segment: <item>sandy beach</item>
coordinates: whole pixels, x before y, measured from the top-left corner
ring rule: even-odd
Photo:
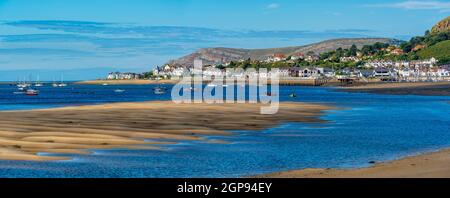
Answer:
[[[346,87],[342,87],[342,91],[355,92],[363,92],[381,94],[404,95],[414,95],[437,96],[450,96],[450,82],[418,82],[416,83],[375,83],[363,84],[355,86]]]
[[[281,172],[264,175],[257,177],[264,178],[450,178],[450,150],[443,150],[443,151],[420,155],[406,158],[394,161],[377,164],[369,168],[347,170],[329,169],[310,169],[300,170]]]
[[[51,153],[62,153],[89,154],[89,149],[132,148],[141,149],[158,149],[158,145],[165,144],[171,144],[179,140],[203,140],[203,135],[231,135],[227,130],[260,130],[278,125],[283,122],[306,122],[311,123],[324,122],[318,118],[324,110],[334,109],[333,107],[317,104],[295,103],[281,103],[279,113],[275,115],[259,115],[261,104],[219,104],[215,105],[201,104],[175,104],[171,102],[137,102],[135,103],[119,103],[89,106],[68,107],[62,108],[39,110],[0,112],[1,117],[0,124],[0,160],[31,160],[35,161],[56,160],[64,160],[69,158],[61,157],[50,157],[37,155],[42,152]]]
[[[105,85],[103,84],[112,85],[146,85],[167,84],[176,84],[180,82],[179,80],[93,80],[91,81],[83,81],[77,82],[74,84],[91,85]],[[316,80],[312,79],[293,79],[285,80],[287,79],[283,80],[280,80],[279,83],[280,85],[295,86],[319,86],[320,84]],[[203,81],[203,85],[204,84],[212,83],[210,81]],[[268,81],[268,84],[270,84],[270,81]]]

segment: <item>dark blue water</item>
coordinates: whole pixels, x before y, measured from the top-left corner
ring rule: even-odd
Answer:
[[[234,131],[235,135],[228,137],[208,137],[209,140],[225,140],[231,144],[213,144],[206,142],[183,142],[165,147],[161,150],[96,150],[93,155],[80,156],[73,154],[73,160],[60,162],[34,162],[0,161],[0,177],[178,177],[238,177],[285,170],[309,168],[349,168],[369,166],[369,161],[379,161],[390,160],[419,153],[437,150],[450,146],[450,97],[408,96],[397,96],[338,92],[331,88],[287,87],[281,87],[281,101],[296,101],[333,104],[346,109],[330,111],[324,117],[329,123],[319,124],[285,123],[277,127],[261,131]],[[139,101],[148,100],[169,100],[169,95],[153,95],[152,90],[153,86],[102,86],[72,85],[64,89],[45,88],[41,89],[41,95],[34,98],[10,93],[15,90],[5,85],[0,85],[0,109],[5,110],[55,107],[69,105],[95,104],[107,102]],[[114,89],[126,89],[125,94],[114,93]],[[294,99],[287,96],[295,91],[299,97]]]
[[[170,100],[170,94],[166,95],[155,95],[152,89],[158,86],[154,85],[131,85],[111,86],[89,85],[81,85],[71,84],[70,86],[66,87],[55,88],[50,86],[46,86],[39,88],[40,94],[37,96],[27,96],[23,94],[14,94],[17,90],[16,86],[4,85],[0,85],[0,110],[17,110],[34,109],[54,107],[94,104],[117,102],[136,101],[159,100]],[[113,91],[119,89],[125,90],[125,93],[117,93]]]

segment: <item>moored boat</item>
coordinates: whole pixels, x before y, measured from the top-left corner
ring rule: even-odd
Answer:
[[[35,84],[33,85],[36,87],[42,87],[43,85],[40,81],[39,74],[37,77],[37,80]]]
[[[26,90],[25,94],[29,96],[35,96],[39,94],[39,91],[34,89],[30,89]]]
[[[61,82],[59,83],[54,82],[52,86],[55,87],[66,87],[67,85],[68,84],[64,83],[63,76],[61,76]]]
[[[165,94],[166,92],[166,88],[162,87],[157,87],[153,89],[154,93],[154,94],[159,95]]]

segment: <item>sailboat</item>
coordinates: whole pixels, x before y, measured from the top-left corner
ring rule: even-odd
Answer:
[[[34,86],[37,87],[42,87],[43,85],[40,81],[39,74],[37,77],[37,80]]]
[[[65,84],[63,80],[63,76],[61,76],[61,82],[60,83],[56,83],[54,79],[53,82],[52,86],[55,87],[65,87],[68,85],[66,84]]]
[[[26,90],[24,89],[28,87],[29,86],[23,83],[21,83],[17,85],[18,89],[21,90]]]
[[[24,90],[31,85],[27,84],[25,80],[21,81],[23,82],[18,82],[17,86],[20,91],[24,91]]]
[[[53,76],[53,81],[52,86],[54,87],[58,87],[58,82],[57,84],[54,77]]]
[[[59,85],[58,83],[58,87],[65,87],[68,85],[64,83],[63,78],[63,74],[61,77],[61,81]]]

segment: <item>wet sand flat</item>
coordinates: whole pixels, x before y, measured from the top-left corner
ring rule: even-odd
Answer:
[[[363,92],[381,94],[404,95],[413,95],[436,96],[450,96],[450,82],[419,82],[415,83],[375,83],[342,88],[343,91],[354,92]]]
[[[416,156],[379,164],[369,168],[348,170],[326,169],[308,169],[275,173],[259,176],[257,177],[266,178],[450,178],[450,150],[443,150],[443,151]]]
[[[261,104],[176,104],[172,102],[137,102],[135,103],[118,103],[89,106],[70,107],[40,110],[0,112],[0,160],[31,160],[35,161],[56,160],[64,160],[69,158],[59,157],[49,157],[38,155],[39,153],[88,154],[88,149],[102,149],[119,148],[158,149],[158,145],[165,144],[171,144],[181,140],[194,141],[203,140],[205,135],[230,135],[229,130],[261,130],[275,126],[283,122],[306,122],[311,123],[324,122],[318,118],[325,110],[333,109],[333,107],[317,104],[295,103],[281,103],[279,113],[274,115],[260,115]]]

